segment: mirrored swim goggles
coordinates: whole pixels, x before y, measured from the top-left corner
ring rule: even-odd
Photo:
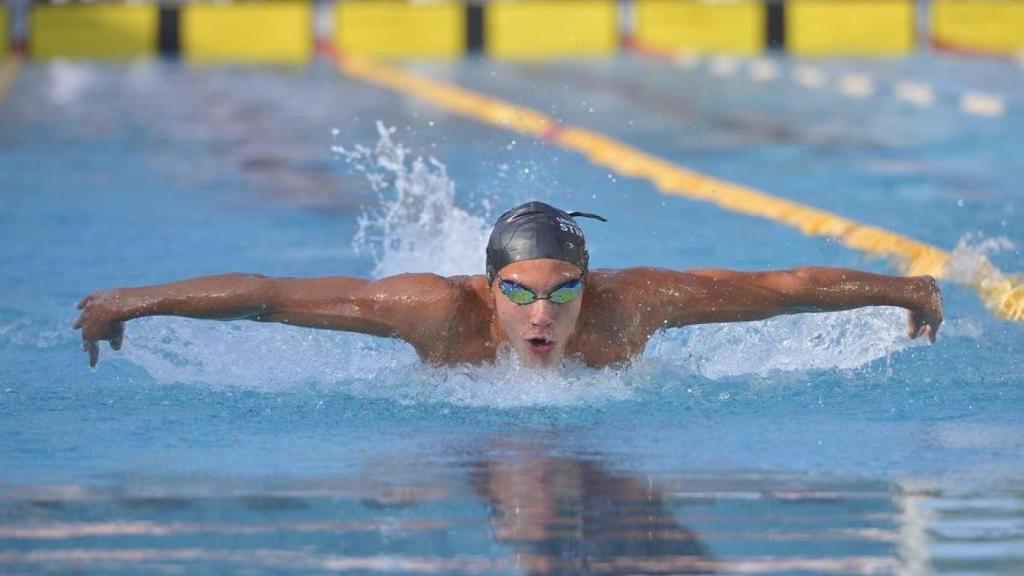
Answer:
[[[531,289],[518,283],[498,277],[500,291],[512,302],[518,305],[527,305],[539,300],[547,300],[555,304],[566,304],[577,298],[583,289],[583,278],[571,280],[554,288],[546,296],[540,297]]]

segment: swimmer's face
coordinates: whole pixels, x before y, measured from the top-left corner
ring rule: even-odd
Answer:
[[[502,280],[514,282],[530,290],[539,297],[546,297],[554,290],[569,282],[580,279],[581,271],[578,267],[563,261],[551,259],[539,259],[515,262],[501,269],[491,287],[499,329],[526,363],[541,366],[552,365],[562,358],[569,339],[574,331],[581,308],[583,293],[565,304],[557,304],[545,299],[539,299],[529,304],[516,304],[502,293],[500,286]]]

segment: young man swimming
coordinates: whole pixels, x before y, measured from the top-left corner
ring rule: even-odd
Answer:
[[[871,306],[895,306],[908,309],[908,337],[927,335],[933,343],[942,320],[942,299],[935,280],[931,276],[897,277],[837,268],[806,267],[788,271],[746,272],[713,269],[680,271],[646,267],[589,271],[584,236],[574,217],[603,218],[585,213],[567,213],[541,202],[528,202],[500,216],[488,241],[486,275],[443,277],[432,274],[404,274],[371,281],[352,277],[274,278],[250,274],[230,274],[197,278],[161,285],[93,292],[77,304],[82,312],[73,328],[80,329],[91,367],[97,364],[100,341],[106,340],[115,351],[122,346],[125,322],[139,317],[165,315],[224,320],[244,319],[399,338],[411,344],[424,362],[443,365],[491,362],[502,347],[510,347],[527,364],[550,367],[565,357],[578,357],[592,367],[627,361],[641,352],[657,330],[696,324],[758,320],[784,314],[835,311]]]

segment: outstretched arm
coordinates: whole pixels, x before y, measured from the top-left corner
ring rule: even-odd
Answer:
[[[374,281],[348,277],[313,278],[309,279],[275,278],[249,274],[225,274],[153,286],[93,292],[77,304],[82,313],[73,327],[82,330],[83,348],[89,352],[90,366],[95,366],[99,352],[98,342],[106,339],[114,350],[120,349],[123,339],[125,322],[139,317],[165,315],[224,320],[247,319],[402,338],[414,344],[428,338],[449,313],[455,302],[455,288],[449,280],[432,274],[407,274]]]
[[[836,311],[872,306],[897,306],[908,310],[908,334],[912,339],[925,334],[934,342],[942,317],[942,298],[935,280],[930,276],[905,277],[881,275],[841,268],[805,267],[787,271],[747,272],[710,269],[685,272],[656,269],[637,269],[638,277],[631,282],[636,286],[638,281],[655,297],[649,301],[648,311],[655,325],[680,326],[693,324],[758,320],[784,314]]]

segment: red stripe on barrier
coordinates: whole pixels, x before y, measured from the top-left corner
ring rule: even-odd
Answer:
[[[1004,60],[1012,59],[1015,54],[1008,52],[1002,52],[962,46],[935,38],[931,38],[929,43],[931,48],[935,51],[963,56]]]

